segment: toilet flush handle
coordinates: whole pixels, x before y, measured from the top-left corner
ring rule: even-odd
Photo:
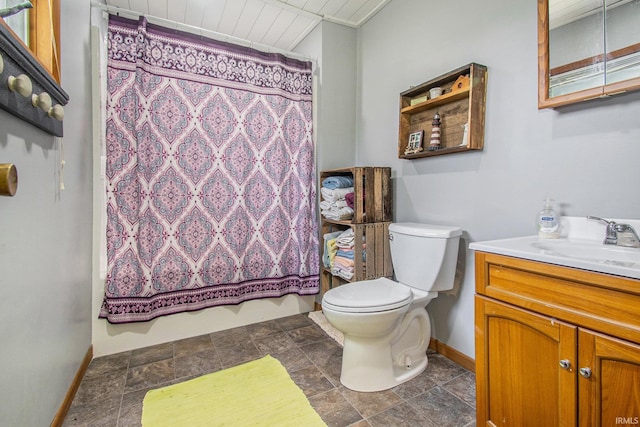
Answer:
[[[389,240],[392,241],[393,241],[393,234],[391,233],[389,233]]]

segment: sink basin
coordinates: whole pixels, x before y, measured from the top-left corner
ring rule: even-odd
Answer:
[[[586,240],[578,241],[573,241],[566,239],[555,239],[553,240],[541,240],[532,242],[531,245],[536,249],[548,252],[551,255],[568,258],[576,258],[601,263],[640,268],[640,249],[634,248],[628,248],[611,245],[605,245],[601,243]]]
[[[640,279],[640,248],[628,248],[612,245],[603,245],[603,239],[605,232],[604,226],[595,222],[576,217],[562,217],[561,222],[564,233],[560,239],[542,239],[537,236],[529,236],[470,243],[470,249],[554,264],[637,279]],[[632,224],[636,230],[640,230],[640,220],[618,220],[615,222]]]

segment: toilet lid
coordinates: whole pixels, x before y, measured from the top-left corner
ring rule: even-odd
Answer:
[[[407,287],[386,278],[379,278],[377,279],[355,282],[336,287],[326,292],[323,297],[323,304],[329,308],[337,311],[356,312],[376,312],[390,310],[401,307],[410,303],[413,296],[412,291]]]

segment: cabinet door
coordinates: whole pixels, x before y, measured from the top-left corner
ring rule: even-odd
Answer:
[[[590,331],[579,329],[579,373],[578,378],[580,427],[602,427],[640,424],[640,346]]]
[[[575,427],[577,420],[576,410],[577,402],[576,377],[575,369],[577,334],[576,327],[562,322],[476,295],[476,368],[477,390],[477,425],[513,427],[566,426]],[[560,361],[566,368],[561,367]]]

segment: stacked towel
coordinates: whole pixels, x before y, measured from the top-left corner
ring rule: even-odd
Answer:
[[[331,273],[347,280],[351,280],[355,273],[355,238],[353,229],[349,228],[338,236],[336,239],[336,245],[337,249],[331,267]],[[363,253],[365,245],[363,241]]]
[[[346,200],[346,196],[349,194],[353,194],[353,187],[348,187],[331,189],[323,186],[321,189],[322,200],[320,204],[321,213],[325,218],[335,220],[347,220],[352,218],[354,213],[353,207],[349,207]]]
[[[322,180],[320,209],[323,217],[333,220],[348,220],[354,217],[354,180],[351,176],[337,175],[328,177]],[[350,228],[346,230],[324,234],[324,244],[323,265],[330,270],[333,275],[349,280],[353,278],[355,273],[354,250],[354,230]]]
[[[353,278],[355,269],[354,266],[354,261],[344,258],[336,256],[335,261],[334,259],[334,264],[331,271],[333,275],[341,277],[346,280],[350,280]]]

